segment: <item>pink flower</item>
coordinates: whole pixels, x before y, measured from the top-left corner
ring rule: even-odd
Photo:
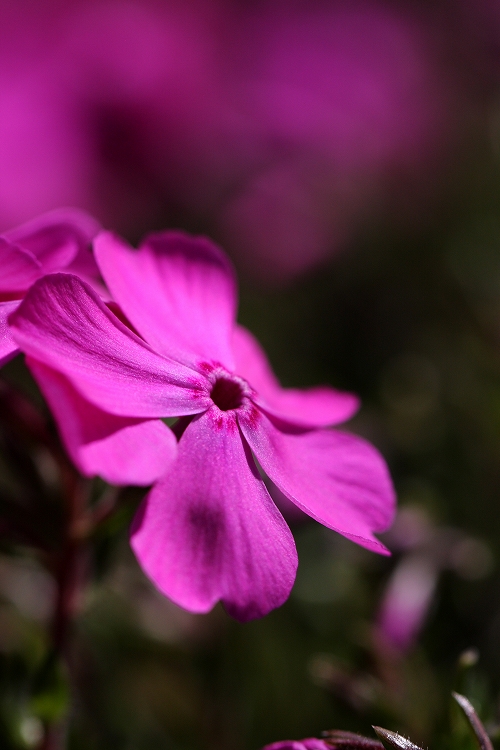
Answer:
[[[245,329],[235,324],[236,286],[233,271],[226,257],[206,239],[167,232],[150,235],[137,252],[109,232],[99,235],[95,243],[96,258],[111,294],[139,335],[116,318],[87,284],[67,274],[53,275],[37,282],[10,320],[16,340],[30,358],[31,366],[54,407],[63,435],[76,410],[82,424],[93,417],[83,408],[66,410],[57,399],[61,392],[69,404],[75,398],[91,403],[105,423],[106,415],[132,421],[137,429],[162,429],[171,434],[160,419],[181,417],[175,428],[179,441],[165,452],[164,470],[138,512],[132,528],[131,544],[144,571],[165,595],[192,612],[207,612],[221,599],[230,614],[243,621],[262,615],[286,601],[295,578],[297,556],[292,534],[267,491],[261,473],[290,500],[315,519],[365,547],[384,554],[387,549],[373,536],[392,521],[395,497],[384,461],[373,447],[354,435],[323,428],[347,420],[358,407],[357,397],[325,387],[301,391],[281,388],[255,338]],[[117,476],[135,462],[135,451],[114,467]],[[143,435],[147,449],[154,450],[157,437]]]
[[[102,475],[108,482],[130,484],[150,484],[164,472],[167,459],[173,455],[175,442],[169,430],[162,424],[150,422],[143,424],[133,420],[106,414],[80,396],[66,379],[55,371],[47,375],[40,363],[33,363],[32,369],[57,419],[61,415],[61,432],[68,452],[82,473],[87,476]],[[53,271],[70,272],[89,282],[101,296],[106,292],[99,282],[99,272],[90,248],[91,241],[101,228],[90,215],[74,209],[60,209],[45,214],[0,236],[0,251],[2,262],[2,274],[0,278],[0,366],[16,355],[19,350],[7,323],[8,316],[17,308],[28,289],[36,280]],[[134,461],[128,459],[133,453]]]
[[[16,228],[10,230],[0,235],[0,256],[2,271],[0,278],[0,366],[17,353],[18,349],[7,326],[7,319],[10,313],[17,308],[24,295],[33,282],[48,273],[60,270],[64,270],[80,276],[91,282],[97,281],[99,273],[90,250],[90,242],[100,229],[98,223],[88,215],[75,209],[61,209],[47,213]]]
[[[478,580],[490,574],[492,562],[491,550],[479,539],[469,536],[457,528],[436,525],[421,506],[407,506],[399,511],[391,531],[385,538],[390,550],[401,555],[388,580],[382,596],[373,629],[374,644],[382,658],[397,658],[414,648],[430,614],[441,574],[446,570],[451,570],[466,580]]]
[[[285,740],[266,745],[262,750],[384,750],[382,743],[377,740],[362,736],[351,732],[340,730],[331,730],[322,733],[325,739],[313,738],[307,738],[300,740]]]
[[[279,741],[265,746],[262,750],[332,750],[332,745],[320,739],[314,738],[307,738],[300,740],[289,740]]]
[[[397,567],[392,575],[383,597],[378,615],[376,629],[376,635],[399,652],[409,651],[416,641],[428,614],[435,592],[439,576],[439,570],[432,560],[428,559],[422,554],[414,554],[406,557]]]
[[[227,96],[248,128],[246,152],[253,136],[253,161],[247,169],[242,162],[236,189],[225,191],[217,208],[217,231],[247,272],[267,283],[291,280],[352,244],[358,228],[374,210],[378,214],[389,208],[400,216],[410,217],[406,196],[425,195],[438,152],[443,153],[454,141],[452,85],[447,84],[447,72],[432,50],[432,19],[406,3],[387,3],[370,0],[345,0],[327,3],[248,3],[239,15],[226,56]]]
[[[0,230],[59,205],[76,204],[102,217],[113,218],[125,229],[136,231],[165,210],[165,191],[157,176],[157,162],[174,137],[177,160],[181,152],[178,181],[201,156],[193,156],[197,131],[192,123],[205,122],[205,128],[219,85],[214,79],[214,26],[220,16],[217,0],[194,0],[188,5],[175,2],[104,0],[97,2],[79,0],[67,3],[51,0],[41,3],[23,0],[0,3],[0,143]]]

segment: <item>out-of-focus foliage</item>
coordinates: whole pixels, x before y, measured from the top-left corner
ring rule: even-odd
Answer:
[[[52,425],[20,357],[1,370],[0,407],[0,747],[13,750],[38,746],[46,722],[61,714],[71,750],[252,749],[286,737],[310,737],[332,727],[369,734],[372,723],[408,735],[417,745],[449,748],[449,693],[452,688],[470,697],[495,740],[500,718],[500,79],[500,15],[495,1],[415,2],[315,3],[312,16],[303,4],[104,2],[18,2],[0,5],[0,214],[3,227],[57,204],[77,203],[134,240],[150,228],[170,226],[209,233],[224,242],[244,274],[240,320],[258,335],[284,385],[305,386],[323,382],[360,393],[364,408],[347,427],[371,439],[387,456],[399,495],[400,516],[385,540],[394,553],[391,559],[378,558],[284,508],[297,540],[301,567],[290,601],[264,619],[240,626],[218,608],[206,616],[189,616],[156,593],[141,574],[127,544],[127,529],[142,492],[128,489],[120,496],[119,509],[92,535],[81,575],[85,582],[72,632],[69,665],[51,661],[48,639],[64,518],[60,468],[36,432],[27,431],[13,409],[12,388],[21,389]],[[106,490],[96,481],[90,491],[96,504]],[[462,748],[472,747],[464,728]]]

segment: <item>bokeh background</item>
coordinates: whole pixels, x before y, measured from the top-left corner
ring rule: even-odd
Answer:
[[[133,488],[123,493],[120,510],[91,541],[68,668],[41,675],[55,584],[38,550],[2,529],[0,552],[0,747],[10,750],[38,747],[41,721],[63,716],[70,748],[77,750],[254,750],[279,739],[314,736],[331,727],[371,733],[371,723],[402,732],[427,746],[451,748],[449,690],[458,688],[472,698],[494,735],[500,713],[500,2],[489,0],[0,0],[0,232],[52,207],[81,206],[133,242],[152,229],[174,227],[213,236],[233,258],[241,281],[240,320],[261,339],[283,384],[297,386],[327,383],[361,394],[363,409],[346,427],[374,441],[388,460],[399,496],[399,516],[384,540],[394,554],[389,560],[370,554],[283,506],[297,541],[301,567],[289,602],[261,621],[239,626],[219,607],[206,617],[188,615],[157,594],[142,575],[127,545],[127,527],[142,494]],[[56,471],[41,446],[25,440],[8,420],[0,418],[0,519],[18,517],[56,545],[62,507]],[[40,404],[20,357],[2,369],[1,403],[14,386]]]

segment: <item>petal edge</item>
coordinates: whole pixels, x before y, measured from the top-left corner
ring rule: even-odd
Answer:
[[[290,531],[267,491],[233,417],[221,427],[210,411],[193,419],[180,440],[178,457],[171,470],[150,492],[134,522],[131,533],[131,544],[142,568],[164,594],[188,610],[201,613],[209,611],[218,600],[222,600],[228,612],[238,620],[245,621],[265,614],[285,601],[293,585],[297,564],[295,545]]]
[[[262,468],[276,486],[296,505],[316,520],[362,546],[382,554],[389,554],[388,550],[373,534],[387,529],[393,519],[395,508],[395,498],[392,484],[384,459],[373,446],[359,437],[336,430],[300,430],[260,413],[252,418],[242,414],[238,417],[243,433]]]

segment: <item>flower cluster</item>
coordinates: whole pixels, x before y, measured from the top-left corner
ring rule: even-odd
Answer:
[[[0,4],[0,106],[4,114],[0,121],[0,229],[60,204],[77,203],[124,231],[135,231],[166,214],[189,216],[200,225],[210,224],[254,274],[278,281],[293,278],[344,246],[357,234],[360,221],[386,201],[402,217],[428,191],[429,175],[434,173],[437,153],[446,154],[464,127],[457,105],[460,88],[435,50],[449,47],[449,28],[457,23],[452,12],[438,44],[433,14],[406,3],[388,3],[381,0],[338,0],[334,3],[244,3],[233,0],[103,1],[75,0],[69,2],[20,0]],[[455,41],[457,48],[467,49],[467,34]],[[469,25],[480,30],[476,10]],[[472,93],[482,85],[471,78]]]
[[[59,211],[2,236],[0,240],[4,271],[1,302],[2,354],[5,359],[20,348],[51,409],[69,455],[84,476],[99,475],[112,484],[153,485],[135,517],[130,541],[143,570],[165,595],[192,612],[208,612],[220,599],[230,614],[242,621],[263,615],[286,601],[294,581],[298,559],[292,535],[266,486],[275,487],[308,515],[372,551],[387,552],[373,534],[385,530],[392,520],[395,498],[384,461],[374,447],[356,436],[329,428],[349,419],[358,408],[357,397],[326,387],[298,390],[281,388],[255,338],[235,321],[237,294],[233,269],[224,254],[208,240],[170,231],[150,235],[136,251],[111,232],[100,232],[92,219],[74,211]],[[171,430],[164,420],[178,418]]]

